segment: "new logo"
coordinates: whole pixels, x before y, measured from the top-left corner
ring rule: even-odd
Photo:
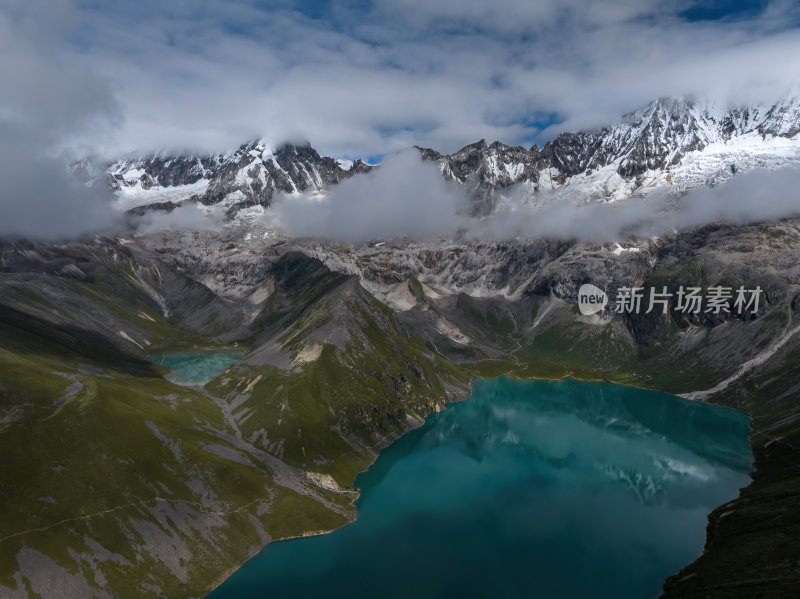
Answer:
[[[580,312],[584,315],[591,315],[602,311],[608,303],[608,296],[603,290],[591,284],[585,284],[580,287],[578,294],[578,304]]]

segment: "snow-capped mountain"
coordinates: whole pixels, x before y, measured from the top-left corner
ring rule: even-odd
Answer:
[[[563,133],[540,149],[535,145],[529,149],[507,146],[498,142],[488,145],[482,140],[449,155],[442,155],[434,150],[419,148],[424,158],[438,161],[445,177],[470,185],[476,214],[491,214],[505,189],[520,183],[526,184],[533,193],[542,190],[555,190],[562,196],[580,203],[593,200],[616,201],[661,186],[670,186],[678,194],[695,187],[715,185],[739,172],[745,172],[758,167],[775,168],[800,162],[800,98],[792,96],[770,105],[736,106],[701,100],[692,97],[662,98],[624,117],[614,125],[571,133]]]
[[[739,173],[759,168],[777,168],[800,163],[800,96],[792,95],[772,104],[732,105],[690,97],[662,98],[622,117],[618,123],[599,128],[559,134],[552,142],[529,148],[479,141],[448,155],[426,148],[418,148],[423,158],[439,162],[444,177],[466,184],[473,199],[473,214],[491,214],[517,184],[525,199],[541,192],[554,192],[560,197],[580,204],[595,201],[612,202],[664,188],[679,194],[696,187],[715,185]],[[161,154],[116,162],[106,172],[121,209],[193,199],[208,205],[220,205],[232,213],[240,207],[257,204],[268,206],[276,192],[297,193],[317,193],[348,177],[369,171],[372,167],[361,161],[350,162],[321,156],[310,146],[285,145],[275,149],[263,140],[244,144],[231,153],[203,156],[172,156]]]
[[[159,154],[116,162],[107,171],[110,185],[116,193],[119,207],[126,210],[141,206],[194,199],[209,205],[221,205],[228,209],[257,204],[268,205],[275,192],[297,193],[322,191],[329,185],[355,174],[368,171],[370,167],[361,161],[349,162],[321,156],[309,145],[285,145],[274,149],[263,140],[243,144],[233,152],[206,156],[190,155],[174,156]]]

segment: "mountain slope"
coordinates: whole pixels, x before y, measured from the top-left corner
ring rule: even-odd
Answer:
[[[717,589],[721,578],[743,581],[758,578],[773,561],[765,588],[790,589],[797,567],[778,558],[794,555],[791,543],[773,544],[774,526],[749,516],[755,505],[796,527],[789,505],[796,496],[796,383],[791,365],[798,349],[797,221],[745,227],[706,227],[642,245],[635,252],[564,242],[521,242],[464,246],[350,246],[230,238],[245,232],[198,232],[190,249],[181,234],[59,245],[15,243],[1,247],[3,308],[0,312],[0,449],[13,458],[3,463],[1,476],[16,483],[0,493],[5,518],[0,524],[0,590],[10,597],[32,589],[47,597],[56,595],[48,580],[65,586],[59,596],[198,595],[269,540],[333,528],[353,517],[351,486],[356,473],[371,462],[379,448],[450,399],[465,397],[469,378],[512,373],[520,376],[601,378],[676,392],[705,392],[712,401],[747,410],[754,418],[755,483],[737,500],[712,517],[709,552],[690,570],[698,576],[670,582],[669,588]],[[765,301],[753,317],[606,316],[581,318],[574,305],[577,288],[588,279],[614,293],[621,285],[761,285]],[[234,342],[246,355],[203,388],[180,387],[168,381],[145,358],[152,353],[200,347],[230,347]],[[760,559],[741,564],[742,554],[717,550],[716,539],[759,550]]]
[[[436,405],[466,391],[466,373],[434,357],[385,307],[361,288],[356,279],[333,273],[316,260],[280,249],[246,276],[261,291],[248,301],[221,297],[153,252],[132,242],[107,239],[67,245],[16,243],[0,245],[0,449],[7,458],[0,465],[0,480],[13,482],[0,490],[0,596],[85,597],[200,596],[269,541],[334,529],[354,518],[352,481],[386,442],[413,426]],[[235,346],[247,357],[204,388],[173,384],[149,358],[155,353]]]
[[[343,179],[369,170],[369,166],[359,160],[351,164],[320,156],[310,145],[283,145],[275,150],[262,140],[245,143],[233,152],[205,156],[187,155],[172,156],[159,154],[119,161],[109,167],[107,173],[109,185],[116,193],[120,207],[127,210],[143,205],[167,202],[177,202],[192,198],[209,205],[221,205],[228,209],[257,204],[268,205],[274,193],[318,192]]]
[[[446,156],[432,149],[418,148],[422,157],[439,163],[444,177],[465,184],[473,202],[472,212],[477,216],[491,214],[511,188],[521,184],[522,195],[550,192],[578,204],[593,201],[616,201],[664,187],[679,194],[696,187],[717,185],[735,175],[759,168],[775,168],[800,165],[800,96],[788,95],[775,102],[746,105],[728,104],[691,97],[661,98],[607,126],[570,133],[562,133],[542,147],[510,147],[498,141],[488,145],[483,139]],[[285,145],[275,149],[262,140],[244,144],[232,152],[204,156],[160,154],[118,161],[107,168],[107,178],[121,209],[160,204],[168,210],[188,199],[223,207],[230,215],[243,207],[255,205],[269,206],[275,193],[320,193],[343,179],[370,171],[372,167],[360,161],[348,163],[321,156],[310,146]]]
[[[680,193],[694,187],[715,185],[739,172],[746,172],[758,167],[775,168],[787,165],[800,165],[800,98],[786,97],[775,103],[749,106],[725,105],[690,97],[660,98],[641,109],[626,115],[616,124],[595,129],[561,134],[540,149],[535,145],[529,149],[507,146],[498,142],[488,145],[482,140],[447,156],[429,149],[420,149],[423,158],[440,162],[444,176],[469,185],[474,201],[474,213],[481,215],[490,214],[497,206],[500,194],[516,184],[526,184],[529,192],[556,191],[563,197],[581,203],[592,200],[614,201],[645,192],[655,186],[668,186]]]
[[[0,252],[0,449],[12,457],[0,475],[16,484],[0,493],[6,519],[0,522],[0,584],[4,593],[57,595],[47,580],[56,580],[69,595],[198,595],[269,540],[333,528],[353,517],[351,482],[384,445],[449,399],[464,397],[469,378],[510,373],[525,377],[577,376],[651,387],[743,409],[753,417],[754,483],[736,500],[711,514],[706,555],[666,583],[670,596],[752,596],[754,588],[790,597],[800,579],[797,539],[798,445],[796,362],[800,345],[799,224],[790,219],[746,227],[712,225],[639,242],[599,246],[556,240],[519,240],[507,243],[345,244],[254,235],[245,226],[69,244],[2,243]],[[659,100],[610,127],[559,136],[540,150],[478,142],[448,156],[421,149],[422,157],[439,162],[443,175],[469,186],[475,215],[491,213],[510,193],[551,193],[574,202],[613,201],[661,187],[676,192],[717,182],[753,168],[798,164],[798,102],[791,99],[764,106],[731,107],[683,98]],[[347,170],[308,147],[273,150],[258,141],[227,154],[200,158],[156,156],[115,165],[112,177],[122,207],[188,199],[235,211],[246,204],[269,204],[275,192],[315,192],[368,168],[362,164]],[[758,313],[743,318],[724,314],[581,317],[574,303],[577,290],[586,281],[602,286],[612,298],[621,286],[761,286],[766,295]],[[245,357],[202,388],[179,387],[146,360],[155,352],[237,346]],[[777,523],[793,533],[775,541]]]

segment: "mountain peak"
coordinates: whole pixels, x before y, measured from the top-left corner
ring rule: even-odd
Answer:
[[[344,168],[344,164],[329,157],[321,157],[308,141],[298,144],[289,143],[273,146],[267,140],[261,138],[251,140],[228,152],[201,156],[190,154],[170,156],[159,154],[116,162],[107,169],[110,187],[116,192],[119,206],[127,210],[137,207],[166,202],[199,201],[208,205],[222,205],[226,210],[234,211],[241,207],[256,205],[268,206],[275,192],[295,194],[305,192],[317,192],[350,176],[367,171],[371,168],[359,160]]]
[[[527,150],[496,142],[487,147],[484,140],[466,146],[453,154],[423,153],[423,158],[440,161],[445,176],[471,185],[475,214],[487,214],[494,210],[505,189],[526,182],[534,192],[543,187],[578,201],[614,201],[635,194],[644,194],[656,187],[667,187],[679,194],[692,187],[717,184],[733,175],[760,167],[776,168],[786,164],[800,164],[800,101],[797,96],[787,96],[772,104],[736,105],[685,95],[659,98],[639,109],[626,114],[616,123],[593,129],[561,134],[540,149],[536,144]]]
[[[613,201],[664,186],[679,194],[692,187],[717,184],[738,172],[746,172],[756,167],[776,168],[785,164],[800,164],[800,99],[790,94],[775,102],[740,105],[689,96],[662,97],[604,127],[560,134],[540,148],[535,144],[529,149],[481,139],[446,156],[432,149],[416,147],[423,159],[439,163],[443,177],[465,184],[473,200],[473,211],[475,215],[490,214],[513,185],[526,184],[531,194],[543,188],[577,201]],[[373,168],[360,160],[349,161],[320,156],[308,142],[273,145],[259,137],[228,153],[202,156],[158,154],[117,162],[108,169],[108,178],[122,208],[128,209],[142,205],[190,200],[222,205],[228,211],[257,204],[268,207],[275,192],[294,194],[323,191],[328,186]]]

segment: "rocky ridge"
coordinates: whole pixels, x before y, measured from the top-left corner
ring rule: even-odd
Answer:
[[[754,483],[711,516],[705,556],[666,583],[668,596],[752,596],[755,590],[791,597],[800,579],[800,521],[793,506],[800,489],[796,363],[800,363],[800,221],[790,219],[739,227],[713,224],[646,241],[597,245],[558,240],[519,240],[507,243],[415,243],[399,240],[354,244],[286,239],[233,219],[218,231],[171,231],[66,244],[0,243],[0,349],[1,445],[10,456],[5,469],[32,459],[78,472],[80,459],[94,489],[115,488],[116,496],[90,494],[33,467],[6,473],[24,488],[51,485],[33,512],[27,494],[4,496],[2,592],[24,594],[27,584],[54,596],[45,584],[74,572],[81,586],[70,595],[152,596],[197,594],[270,540],[335,527],[353,516],[347,491],[378,450],[447,401],[467,396],[467,381],[476,376],[601,378],[683,394],[704,393],[702,399],[746,411],[753,417]],[[540,150],[479,142],[448,156],[421,149],[422,157],[439,162],[443,175],[470,186],[476,215],[492,212],[516,186],[531,193],[555,192],[575,201],[615,201],[663,185],[679,191],[716,182],[760,165],[769,168],[798,163],[798,103],[790,100],[769,106],[725,109],[691,99],[659,100],[608,128],[562,135]],[[228,209],[269,204],[276,193],[314,193],[370,167],[322,158],[309,146],[274,149],[255,141],[231,153],[205,157],[154,156],[118,163],[108,171],[122,209],[195,201]],[[758,285],[766,292],[758,312],[743,319],[731,314],[682,317],[671,303],[669,313],[579,315],[575,305],[577,289],[589,281],[613,296],[621,286]],[[175,386],[146,360],[154,352],[234,345],[246,355],[202,390]],[[195,506],[181,522],[214,520],[205,526],[166,526],[168,540],[159,531],[171,509]],[[98,543],[119,553],[117,560],[89,550]],[[110,431],[125,417],[124,439]],[[136,579],[136,568],[152,572],[150,579]],[[116,476],[129,467],[139,478]],[[170,567],[170,554],[184,561]]]
[[[477,217],[493,213],[513,190],[529,200],[544,192],[579,204],[593,201],[614,202],[664,187],[680,195],[693,188],[717,185],[733,176],[759,168],[771,169],[800,165],[800,96],[788,95],[776,102],[736,105],[689,97],[661,98],[607,126],[559,135],[542,147],[527,148],[480,140],[448,155],[426,148],[418,148],[423,159],[439,163],[443,176],[465,185],[472,199],[472,211]],[[128,210],[143,206],[168,206],[188,200],[221,206],[231,214],[244,207],[255,205],[269,206],[275,194],[318,194],[346,178],[367,172],[373,167],[359,160],[351,162],[321,156],[309,145],[284,145],[275,149],[262,139],[244,144],[233,151],[206,156],[158,154],[121,160],[105,169],[107,180],[117,197],[118,207]]]
[[[302,145],[287,144],[275,149],[261,139],[243,144],[234,151],[211,155],[173,155],[159,154],[117,161],[108,168],[106,174],[109,185],[116,195],[120,207],[127,210],[137,207],[191,199],[207,205],[219,205],[233,212],[240,208],[257,204],[268,205],[275,193],[317,193],[350,176],[369,171],[371,167],[360,160],[352,163],[321,156],[308,144]]]
[[[497,142],[487,145],[485,139],[444,156],[434,150],[419,148],[424,159],[439,161],[444,177],[469,185],[474,201],[474,213],[484,215],[493,212],[503,193],[519,183],[526,186],[529,193],[550,191],[580,203],[593,200],[614,201],[645,193],[655,187],[670,186],[679,194],[696,187],[715,185],[738,173],[761,167],[775,168],[789,164],[800,165],[800,99],[788,96],[773,104],[757,104],[750,106],[727,105],[691,97],[661,98],[638,110],[626,115],[617,124],[571,133],[562,133],[542,147],[513,147]]]

